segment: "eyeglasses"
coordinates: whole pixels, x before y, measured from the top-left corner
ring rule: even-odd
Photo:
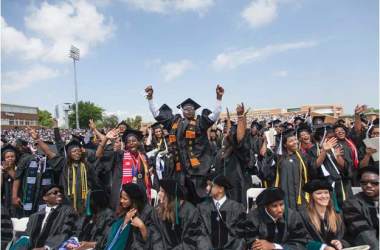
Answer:
[[[56,195],[62,192],[58,190],[55,191],[47,193],[47,195]]]
[[[371,184],[373,186],[378,186],[379,185],[379,181],[360,181],[360,184],[363,186],[367,186],[365,185]]]

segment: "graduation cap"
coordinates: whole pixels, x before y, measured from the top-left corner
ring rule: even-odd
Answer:
[[[253,128],[251,127],[255,127],[258,129],[256,130],[261,130],[262,129],[262,125],[258,122],[256,120],[252,122],[250,127]]]
[[[272,203],[277,201],[284,200],[285,194],[283,190],[279,188],[275,187],[271,187],[264,190],[257,196],[256,201],[257,205],[259,206],[263,206],[268,205]]]
[[[297,136],[299,136],[301,132],[305,131],[309,133],[310,135],[312,132],[312,131],[308,124],[306,123],[301,123],[298,125],[297,132]]]
[[[180,109],[187,105],[190,105],[194,107],[194,110],[196,110],[201,107],[200,105],[190,98],[187,99],[177,106],[178,109]]]
[[[72,134],[72,140],[76,140],[77,141],[81,144],[83,145],[84,143],[84,136],[75,134]]]
[[[216,176],[218,175],[216,171],[211,171],[206,175],[206,179],[209,181],[213,181]]]
[[[203,108],[201,115],[203,116],[207,116],[211,114],[212,112],[212,111],[206,108],[204,110]]]
[[[285,130],[282,134],[283,140],[285,143],[287,139],[293,136],[295,136],[296,131],[293,129],[292,128]]]
[[[233,187],[229,180],[223,175],[218,175],[213,179],[213,183],[217,185],[225,188],[225,190],[228,190],[233,188]]]
[[[1,149],[1,154],[3,155],[7,152],[12,152],[17,153],[17,149],[10,144],[8,144],[4,145]]]
[[[122,120],[117,126],[116,128],[120,128],[118,127],[122,125],[126,126],[127,130],[129,127],[129,125],[124,121],[126,120]]]
[[[296,116],[295,118],[294,116],[294,120],[295,124],[297,121],[301,121],[302,123],[306,120],[304,118],[300,116]]]
[[[273,120],[269,122],[268,121],[268,125],[271,125],[273,128],[273,126],[281,123],[281,120],[277,119],[276,119],[274,120]]]
[[[67,145],[66,143],[65,149],[66,147],[66,152],[70,152],[73,148],[81,148],[82,146],[82,145],[78,140],[74,139],[72,139]]]
[[[129,136],[135,136],[139,142],[140,141],[143,139],[143,133],[141,131],[133,129],[128,129],[123,133],[122,138],[122,140],[125,142]]]
[[[54,188],[58,188],[62,194],[64,194],[63,190],[64,190],[62,186],[57,184],[53,184],[45,186],[42,189],[42,196],[45,196],[50,190]]]
[[[173,198],[178,197],[179,199],[183,199],[185,198],[185,194],[181,186],[176,180],[170,179],[163,179],[159,181],[159,184],[162,189],[164,189],[165,193],[169,196]]]
[[[127,183],[122,186],[122,191],[126,192],[129,197],[130,198],[134,201],[146,201],[146,195],[145,193],[139,185],[134,183]]]
[[[374,164],[375,165],[369,165],[365,167],[360,168],[358,171],[358,179],[361,179],[361,176],[365,173],[370,172],[368,173],[373,173],[379,175],[379,169],[378,165]]]
[[[348,132],[348,128],[343,124],[337,122],[333,125],[333,129],[335,132],[335,129],[339,128],[343,128],[346,132],[347,133]]]
[[[331,191],[333,190],[331,185],[327,180],[323,179],[313,179],[305,184],[303,188],[304,191],[311,194],[312,193],[315,191],[320,190],[327,190]]]
[[[151,128],[154,130],[160,128],[162,129],[162,127],[161,123],[157,122],[153,124],[152,123]]]
[[[322,125],[318,125],[320,126],[316,127],[314,134],[314,138],[318,141],[322,142],[326,136],[326,135],[330,133],[334,133],[334,130],[332,126],[328,124],[324,124]]]
[[[280,126],[285,129],[285,130],[289,128],[293,128],[294,127],[293,124],[290,123],[286,121],[287,122],[282,123]]]

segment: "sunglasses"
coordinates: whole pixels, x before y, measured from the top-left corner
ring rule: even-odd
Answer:
[[[47,195],[56,195],[62,192],[58,190],[55,191],[47,193]]]
[[[379,185],[379,181],[360,181],[360,184],[363,186],[367,186],[365,185],[371,184],[373,186],[378,186]]]

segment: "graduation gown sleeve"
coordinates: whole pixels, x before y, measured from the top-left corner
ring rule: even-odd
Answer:
[[[377,216],[376,208],[367,201],[363,193],[359,193],[352,198],[346,201],[343,205],[343,211],[344,219],[346,223],[348,233],[347,236],[347,240],[350,240],[353,245],[370,245],[372,249],[379,249],[379,220]]]

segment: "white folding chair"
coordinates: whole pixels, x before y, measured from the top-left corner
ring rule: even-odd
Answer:
[[[247,213],[248,213],[250,208],[249,205],[249,199],[252,199],[255,203],[257,196],[266,188],[249,188],[247,191],[246,195],[247,209]]]
[[[21,234],[25,232],[27,227],[27,222],[28,224],[29,217],[24,217],[19,219],[17,218],[11,218],[11,219],[13,226],[13,237],[16,238],[18,237],[18,234]]]
[[[158,203],[158,194],[156,190],[155,189],[151,189],[151,198],[153,201],[153,205],[155,208]]]
[[[361,187],[352,187],[352,191],[354,195],[362,191]]]

